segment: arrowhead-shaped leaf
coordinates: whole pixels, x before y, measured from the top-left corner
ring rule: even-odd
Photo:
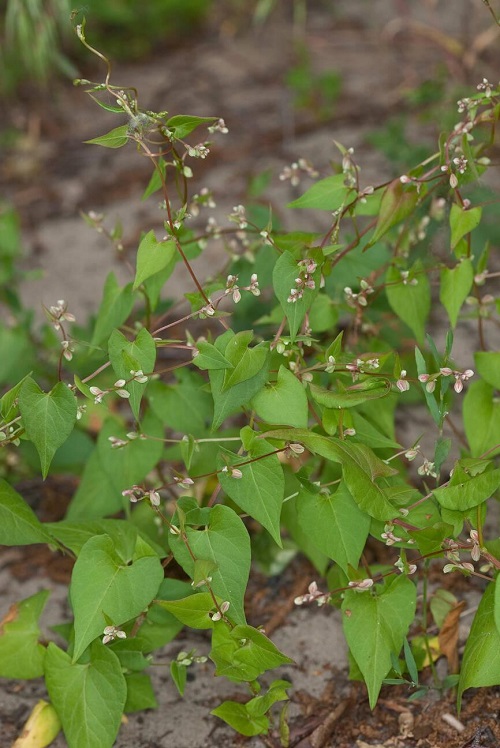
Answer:
[[[302,258],[289,251],[284,251],[276,262],[273,271],[273,285],[275,293],[287,318],[290,331],[290,336],[293,341],[307,312],[311,306],[319,291],[319,286],[321,271],[318,267],[312,277],[315,283],[315,289],[304,288],[303,297],[294,302],[288,302],[291,290],[296,288],[296,282],[300,269],[297,262]]]
[[[137,252],[136,273],[133,288],[135,290],[146,280],[157,273],[163,270],[171,264],[172,271],[175,265],[177,257],[177,252],[175,244],[172,240],[157,242],[153,229],[144,236],[141,241]]]
[[[103,297],[99,308],[92,338],[90,343],[95,346],[101,345],[109,336],[113,330],[123,324],[128,317],[133,307],[134,297],[131,282],[122,288],[119,284],[113,272],[110,272],[106,279],[103,290]]]
[[[128,140],[128,125],[122,125],[101,136],[83,142],[90,144],[96,144],[104,147],[116,149],[125,145]]]
[[[238,623],[245,623],[243,601],[250,568],[250,542],[247,530],[238,515],[230,508],[219,504],[210,510],[208,526],[200,531],[186,526],[186,534],[190,549],[195,559],[213,561],[217,567],[212,574],[211,586],[214,593],[224,601],[230,602],[229,616]],[[170,540],[171,549],[177,561],[192,579],[194,575],[194,560],[179,536],[172,536]]]
[[[383,680],[391,668],[391,653],[398,658],[405,637],[414,618],[416,606],[416,587],[406,576],[401,576],[388,583],[380,594],[372,595],[371,591],[361,592],[346,590],[342,607],[344,632],[350,651],[362,674],[368,689],[370,707],[374,709]]]
[[[26,434],[34,444],[40,457],[43,477],[46,477],[53,457],[56,451],[66,440],[72,431],[76,420],[77,405],[75,396],[64,383],[60,382],[48,393],[43,392],[32,378],[28,378],[21,389],[19,396],[19,405]]]
[[[136,542],[135,549],[118,547],[108,535],[99,535],[87,541],[83,547],[74,567],[70,589],[70,594],[74,615],[75,640],[73,661],[77,661],[85,649],[95,638],[101,635],[107,623],[105,616],[118,626],[140,614],[155,597],[164,575],[160,560],[152,548],[139,537]],[[124,541],[123,546],[130,545]]]
[[[118,330],[114,330],[110,337],[108,344],[108,352],[112,366],[119,379],[130,380],[133,371],[141,370],[146,375],[150,375],[154,369],[156,358],[156,345],[151,335],[146,328],[142,328],[134,341],[130,341]],[[139,421],[139,412],[141,400],[148,382],[142,383],[132,380],[125,385],[125,389],[130,392],[130,405],[135,418]]]
[[[368,448],[360,444],[348,443],[344,440],[323,436],[303,429],[281,429],[265,432],[264,437],[300,443],[313,452],[342,465],[344,481],[351,495],[361,510],[376,519],[386,521],[398,515],[398,510],[389,502],[385,493],[374,481],[375,477],[393,475],[394,471],[381,460]]]
[[[388,302],[396,314],[413,332],[418,342],[423,344],[425,331],[425,324],[430,311],[431,299],[429,282],[426,275],[422,271],[422,264],[417,260],[409,274],[410,281],[402,277],[399,270],[393,266],[388,269],[386,280],[386,293]],[[416,285],[412,285],[412,281],[416,281]]]
[[[313,492],[302,487],[297,498],[297,510],[300,523],[303,530],[317,547],[327,556],[337,562],[347,575],[349,566],[356,568],[364,548],[370,528],[370,517],[361,511],[344,484],[342,482],[336,492],[329,495]]]
[[[473,282],[474,276],[474,272],[471,260],[469,258],[465,258],[453,268],[444,268],[441,273],[440,300],[447,312],[452,329],[456,326],[458,315],[463,304],[470,292]]]
[[[457,705],[460,711],[463,692],[468,688],[500,685],[500,632],[499,627],[495,622],[495,616],[499,620],[498,610],[500,609],[498,576],[495,581],[489,584],[484,592],[473,621],[464,652],[458,688]]]
[[[269,383],[252,399],[252,405],[259,417],[270,424],[281,424],[293,426],[299,428],[306,428],[308,420],[308,409],[307,396],[303,385],[289,369],[282,365],[279,369],[276,382]]]
[[[284,480],[283,471],[277,455],[273,454],[273,447],[263,440],[253,440],[250,453],[251,458],[259,457],[266,454],[271,456],[244,465],[240,468],[242,475],[239,479],[232,478],[230,470],[226,473],[220,472],[218,476],[222,487],[228,495],[238,506],[263,525],[269,532],[277,544],[281,547],[280,526],[281,509],[284,495]],[[226,465],[236,464],[242,462],[242,458],[227,450],[223,450],[219,453],[218,468],[220,470]]]
[[[68,655],[51,642],[48,647],[45,662],[45,681],[50,698],[60,718],[69,748],[112,748],[119,730],[127,694],[127,687],[119,659],[110,649],[98,642],[91,647],[90,660],[84,664],[73,663]]]
[[[455,249],[461,239],[477,227],[481,221],[482,211],[482,207],[477,207],[466,209],[455,203],[451,206],[450,215],[451,245],[451,250]]]

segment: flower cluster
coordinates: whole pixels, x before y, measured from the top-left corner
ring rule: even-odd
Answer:
[[[190,157],[197,158],[205,159],[209,155],[210,151],[208,147],[208,143],[200,143],[194,146],[188,146],[187,152]]]
[[[290,166],[285,166],[279,177],[280,181],[290,180],[292,186],[298,186],[302,175],[301,172],[307,174],[310,178],[315,178],[318,176],[318,172],[313,167],[310,162],[303,158],[299,158],[297,162],[293,162]]]
[[[221,604],[218,610],[214,613],[209,613],[209,617],[210,617],[212,621],[216,622],[222,619],[223,615],[227,612],[230,606],[230,601],[225,601],[221,603]]]
[[[296,286],[290,290],[290,294],[287,299],[288,303],[295,303],[299,300],[302,299],[305,289],[315,290],[315,282],[312,276],[317,267],[317,263],[311,259],[305,259],[298,262],[299,270],[299,276],[295,280]]]
[[[233,467],[230,468],[230,467],[226,465],[221,470],[222,473],[229,473],[230,477],[238,480],[242,478],[243,474],[241,470],[237,468]]]
[[[112,625],[105,627],[103,633],[104,635],[102,641],[103,644],[107,644],[117,639],[126,639],[126,633],[117,627]]]
[[[56,331],[61,330],[61,321],[75,322],[75,316],[67,311],[67,302],[61,299],[54,305],[45,310]]]
[[[189,652],[183,651],[179,652],[177,656],[176,660],[179,665],[183,667],[189,667],[193,663],[198,663],[202,664],[206,662],[208,658],[205,656],[195,656],[195,650],[190,650]]]
[[[417,469],[417,473],[422,476],[427,476],[437,478],[438,474],[435,468],[435,463],[428,460],[428,459],[424,458],[423,464]]]
[[[237,223],[240,229],[243,230],[248,226],[248,224],[246,216],[245,207],[241,204],[233,207],[233,211],[228,217],[230,221]]]
[[[387,523],[384,527],[384,531],[381,535],[381,537],[384,541],[387,546],[391,546],[397,542],[402,542],[403,539],[394,535],[394,523]]]
[[[345,299],[348,305],[353,308],[362,307],[366,307],[368,302],[366,297],[374,292],[374,290],[366,280],[362,279],[360,282],[360,290],[358,293],[354,293],[351,287],[345,287],[344,289]]]
[[[452,376],[456,379],[453,387],[456,393],[462,393],[464,382],[474,376],[474,371],[470,369],[466,369],[465,371],[454,370],[448,367],[441,367],[438,373],[432,374],[424,373],[418,376],[419,381],[425,384],[425,388],[427,392],[432,393],[435,389],[437,379],[441,376],[447,377]]]
[[[179,477],[178,476],[174,476],[173,481],[180,487],[185,490],[188,490],[194,483],[193,479],[187,476],[183,476]]]
[[[330,598],[329,593],[325,593],[320,591],[315,581],[312,581],[308,587],[308,593],[297,597],[294,600],[294,604],[299,606],[307,603],[316,602],[319,607],[329,602]]]
[[[225,123],[224,119],[220,118],[219,118],[217,122],[213,125],[212,125],[207,128],[209,132],[213,134],[213,133],[218,132],[222,134],[226,134],[229,132],[228,128]]]
[[[152,489],[148,490],[143,489],[140,485],[134,485],[129,489],[122,491],[122,495],[129,498],[131,503],[136,503],[144,499],[148,500],[153,507],[159,507],[161,500],[160,495],[157,490]]]
[[[406,380],[407,370],[401,369],[399,378],[396,382],[396,386],[399,391],[402,392],[408,391],[410,388],[410,383]]]
[[[483,91],[488,98],[491,97],[493,85],[489,82],[487,78],[483,78],[481,84],[480,82],[477,86],[477,90],[479,91]]]
[[[400,573],[405,573],[408,575],[414,574],[417,570],[417,565],[409,563],[404,559],[400,556],[394,565]]]
[[[194,217],[198,216],[200,211],[200,207],[206,207],[212,209],[216,207],[216,203],[213,197],[212,191],[205,187],[201,189],[199,194],[197,193],[193,196],[188,209],[190,215]]]
[[[245,287],[240,288],[237,284],[238,280],[238,276],[230,275],[227,276],[226,283],[225,295],[231,294],[233,299],[234,303],[238,303],[241,299],[241,290],[245,290],[248,291],[257,297],[261,294],[259,286],[258,277],[254,272],[251,277],[250,285]]]
[[[348,586],[353,589],[357,592],[363,592],[368,590],[374,585],[374,580],[370,578],[367,578],[362,580],[356,581],[350,581]]]

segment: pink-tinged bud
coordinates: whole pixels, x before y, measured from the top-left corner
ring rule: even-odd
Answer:
[[[368,578],[363,580],[357,581],[349,581],[349,587],[354,589],[355,591],[360,592],[367,591],[373,586],[374,582],[372,578]]]

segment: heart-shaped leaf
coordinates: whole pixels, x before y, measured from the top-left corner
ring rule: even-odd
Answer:
[[[87,646],[102,633],[109,619],[117,626],[138,615],[146,608],[155,596],[163,579],[163,568],[157,555],[145,541],[138,537],[132,553],[129,548],[122,547],[130,544],[124,541],[121,548],[108,535],[99,535],[87,541],[82,549],[74,567],[70,589],[70,596],[74,613],[75,640],[73,662],[77,661]]]
[[[56,451],[66,440],[72,431],[76,420],[77,408],[76,398],[72,392],[64,383],[60,382],[48,393],[43,392],[32,378],[28,378],[24,383],[19,395],[19,406],[23,420],[23,424],[27,437],[34,443],[40,458],[43,478],[46,477],[53,457]]]
[[[97,641],[90,649],[90,661],[83,664],[73,663],[68,655],[51,642],[48,647],[45,662],[45,681],[50,698],[60,718],[69,748],[112,748],[119,730],[127,695],[127,686],[118,657],[108,648]]]

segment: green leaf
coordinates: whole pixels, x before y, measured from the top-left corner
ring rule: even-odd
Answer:
[[[267,671],[285,664],[294,663],[291,659],[282,653],[262,632],[248,625],[237,625],[231,630],[225,622],[219,622],[214,625],[212,637],[212,648],[209,656],[216,665],[216,675],[223,675],[231,680],[252,682]]]
[[[251,405],[259,417],[268,423],[288,425],[300,428],[306,428],[308,421],[308,407],[307,396],[303,385],[287,367],[280,365],[276,382],[268,383],[252,400]]]
[[[310,391],[313,398],[316,402],[324,407],[337,409],[354,407],[363,403],[369,400],[374,400],[387,396],[391,390],[391,384],[389,380],[380,378],[371,378],[369,380],[355,384],[345,389],[335,392],[310,383]]]
[[[125,678],[127,689],[127,699],[123,710],[126,714],[141,711],[148,709],[156,709],[158,705],[152,685],[150,676],[144,673],[132,672],[134,673],[125,673]]]
[[[73,661],[77,661],[85,649],[95,638],[102,634],[107,623],[106,617],[118,626],[140,614],[149,604],[156,594],[163,577],[163,568],[157,555],[141,538],[137,538],[135,549],[124,548],[128,543],[117,546],[109,536],[99,535],[89,540],[83,547],[74,567],[70,589],[70,596],[74,614],[75,641]]]
[[[357,568],[370,528],[370,517],[361,511],[344,484],[342,482],[336,492],[329,495],[314,492],[302,486],[297,499],[297,508],[299,520],[304,531],[321,551],[340,566],[344,572],[348,574],[348,567]]]
[[[53,538],[36,516],[32,510],[18,493],[4,480],[0,478],[0,545],[10,546],[15,545],[28,545],[36,543],[53,543]]]
[[[155,603],[160,607],[172,613],[181,623],[195,629],[213,629],[214,623],[208,614],[215,611],[214,601],[211,594],[207,592],[199,592],[179,600],[156,600]]]
[[[483,473],[467,480],[461,481],[453,484],[453,478],[449,485],[442,488],[433,489],[433,494],[441,506],[447,509],[458,511],[465,511],[480,504],[492,496],[500,485],[500,469]]]
[[[306,533],[304,525],[300,520],[298,511],[299,503],[298,499],[299,491],[294,491],[291,495],[286,497],[282,507],[281,523],[286,529],[294,542],[302,552],[311,562],[321,576],[325,576],[329,563],[328,557],[320,551],[317,545],[311,537]],[[287,494],[290,490],[289,483],[287,485]],[[298,482],[294,481],[294,485],[298,486]]]
[[[500,684],[500,634],[498,625],[499,607],[499,583],[498,578],[486,587],[474,618],[466,644],[462,660],[462,664],[458,686],[457,703],[458,710],[460,711],[463,692],[467,689],[473,687],[486,687]]]
[[[148,653],[160,648],[174,639],[183,628],[183,624],[171,613],[160,606],[160,601],[173,600],[196,594],[190,584],[176,579],[164,579],[160,586],[156,598],[150,606],[135,638],[141,644],[141,651]]]
[[[71,658],[53,643],[49,643],[45,660],[45,681],[50,698],[60,718],[69,748],[112,748],[119,729],[127,695],[127,687],[119,660],[114,653],[99,642],[92,644],[90,652],[90,660],[84,664],[72,663]]]
[[[6,678],[25,679],[37,678],[43,675],[44,670],[45,646],[40,643],[41,633],[38,622],[50,594],[50,590],[43,590],[17,603],[13,603],[4,617],[0,622],[0,677]]]
[[[475,367],[479,376],[488,384],[500,391],[500,352],[488,351],[476,351],[474,354]]]
[[[177,252],[175,244],[172,240],[157,242],[154,230],[150,230],[142,239],[137,252],[136,269],[136,273],[133,286],[134,291],[146,280],[157,273],[164,270],[168,265],[173,271],[177,258]]]
[[[419,344],[423,344],[425,333],[425,324],[430,311],[431,299],[429,282],[427,276],[422,272],[423,266],[419,260],[413,266],[408,277],[410,280],[402,278],[400,271],[395,266],[391,266],[387,272],[385,289],[388,302],[395,313],[413,332]],[[411,280],[417,280],[416,286],[411,284]]]
[[[482,381],[477,381],[470,385],[465,396],[463,404],[463,415],[465,432],[473,456],[479,456],[500,444],[500,404],[495,397],[494,387]],[[500,447],[489,453],[490,457],[499,453]]]
[[[174,130],[174,135],[176,138],[183,139],[201,125],[207,123],[214,123],[217,118],[213,117],[203,117],[188,115],[175,115],[168,120],[166,124],[167,128]]]
[[[286,701],[290,698],[285,690],[292,686],[291,682],[279,679],[273,682],[266,693],[257,696],[250,700],[246,705],[248,713],[254,716],[260,716],[266,714],[273,705],[280,701]]]
[[[130,394],[130,406],[135,418],[139,421],[140,406],[142,397],[148,382],[141,383],[130,379],[133,371],[141,370],[146,375],[151,375],[155,367],[156,355],[156,344],[147,328],[142,328],[137,335],[135,341],[129,341],[120,331],[115,329],[110,336],[108,344],[108,354],[114,371],[119,379],[124,379],[127,383],[124,387]]]
[[[270,444],[263,440],[254,440],[250,449],[250,458],[257,458],[267,454],[271,456],[240,466],[242,477],[238,479],[231,477],[231,472],[219,472],[218,477],[222,488],[235,503],[268,530],[278,546],[282,547],[280,532],[280,519],[282,503],[284,495],[284,483],[283,470],[276,454],[272,454],[274,450]],[[217,463],[217,467],[219,471],[226,465],[232,465],[244,462],[243,458],[225,449],[221,449]]]
[[[96,447],[88,460],[78,487],[68,510],[67,519],[74,520],[84,519],[88,520],[110,515],[122,510],[126,502],[121,492],[135,484],[140,483],[157,464],[161,457],[164,446],[161,441],[164,436],[164,428],[152,412],[148,411],[141,424],[143,432],[154,438],[150,440],[144,439],[135,439],[128,442],[127,446],[119,449],[113,449],[109,441],[110,437],[126,440],[127,427],[110,416],[104,423],[99,434]]]
[[[301,443],[312,452],[320,455],[331,461],[342,465],[343,475],[346,486],[354,500],[362,511],[379,520],[386,521],[398,515],[398,511],[389,502],[384,492],[374,481],[375,477],[393,475],[394,471],[373,454],[371,450],[363,445],[348,443],[342,440],[323,436],[305,430],[295,429],[283,429],[266,432],[264,437]]]
[[[268,357],[268,349],[259,345],[249,349],[249,345],[253,337],[253,331],[242,331],[235,334],[228,343],[225,349],[224,355],[231,365],[231,369],[226,369],[224,373],[223,388],[223,392],[235,386],[256,376],[262,369]]]
[[[441,414],[436,401],[434,394],[427,391],[425,383],[421,383],[422,390],[430,413],[435,423],[439,426],[441,425]],[[418,375],[427,374],[427,366],[424,357],[418,347],[415,347],[415,357]]]
[[[368,690],[370,709],[375,707],[382,683],[392,666],[391,653],[398,657],[403,645],[403,641],[414,618],[416,607],[416,587],[406,576],[400,576],[387,583],[378,595],[372,595],[371,591],[359,592],[352,590],[346,590],[342,605],[344,633],[351,653],[364,678]]]
[[[465,209],[456,203],[451,206],[450,215],[451,249],[454,250],[462,238],[467,234],[474,230],[480,223],[482,214],[482,208],[478,207]]]
[[[202,531],[189,527],[185,530],[190,549],[195,558],[215,561],[217,568],[213,573],[211,585],[213,592],[223,600],[230,602],[229,616],[238,623],[245,623],[243,601],[250,568],[250,542],[247,530],[238,515],[231,508],[218,504],[210,510],[208,525]],[[194,562],[180,536],[172,536],[170,541],[171,549],[177,561],[192,579],[194,574]]]
[[[140,529],[138,530],[130,521],[122,519],[99,519],[101,520],[72,522],[65,520],[53,523],[44,523],[50,533],[77,556],[87,541],[97,535],[107,535],[112,538],[117,546],[124,542],[130,542],[134,547],[138,533],[158,553],[164,553],[163,549],[148,537],[143,536]]]
[[[373,244],[380,240],[391,228],[405,219],[413,212],[418,201],[418,194],[415,186],[404,186],[399,179],[390,183],[385,190],[383,194],[378,215],[378,220],[373,235],[370,240],[370,244]]]
[[[472,287],[474,276],[474,272],[471,260],[469,258],[465,258],[453,268],[444,268],[441,273],[440,300],[447,312],[452,328],[456,326],[458,315],[460,310]]]
[[[284,251],[275,263],[273,271],[273,287],[277,298],[287,318],[290,331],[291,342],[294,342],[296,335],[305,316],[319,292],[320,275],[321,271],[319,266],[312,275],[315,285],[314,289],[304,288],[303,297],[294,302],[288,302],[291,290],[296,288],[296,282],[300,269],[298,262],[301,258],[300,254]]]
[[[210,394],[204,390],[205,382],[197,373],[183,369],[178,371],[176,376],[178,381],[171,385],[158,381],[152,381],[148,388],[148,400],[152,410],[163,424],[182,434],[192,434],[199,438],[208,432],[213,415],[213,403]]]
[[[220,718],[240,734],[249,737],[267,733],[269,728],[269,719],[265,716],[254,716],[248,713],[245,705],[238,702],[230,701],[225,701],[210,712],[211,714]]]
[[[43,479],[47,476],[51,461],[56,451],[66,440],[72,431],[76,420],[77,406],[76,399],[72,391],[62,382],[57,383],[49,393],[44,393],[33,379],[29,378],[24,383],[19,394],[19,405],[26,435],[34,444],[40,457]]]
[[[261,370],[254,376],[224,391],[224,383],[225,371],[211,369],[209,373],[212,395],[214,402],[214,414],[212,426],[212,430],[219,428],[225,418],[243,405],[248,405],[251,400],[264,386],[268,379],[269,369],[269,354],[268,352]],[[218,350],[224,355],[228,344],[234,335],[231,331],[227,331],[216,340],[215,344]]]
[[[193,360],[194,365],[203,370],[218,369],[230,369],[234,367],[221,352],[216,347],[216,346],[206,341],[199,340],[196,344],[196,349],[198,353]]]
[[[180,663],[176,661],[172,661],[170,664],[170,673],[176,687],[180,695],[183,696],[187,679],[187,667],[179,664]]]
[[[401,445],[393,439],[385,435],[366,418],[356,410],[352,412],[353,427],[356,433],[354,438],[372,449],[380,448],[401,449]]]
[[[26,375],[22,380],[4,394],[0,399],[0,415],[5,422],[7,422],[14,418],[17,414],[18,400],[20,390],[28,377]]]
[[[85,141],[84,142],[88,144],[96,144],[104,147],[116,149],[125,145],[128,141],[128,125],[122,125],[114,129],[102,136]]]
[[[322,210],[326,210],[332,212],[343,206],[352,203],[356,197],[355,191],[345,185],[345,177],[342,173],[322,179],[316,182],[299,198],[289,203],[287,207],[292,208],[304,208]]]
[[[134,299],[132,287],[132,282],[121,288],[113,272],[110,272],[106,279],[103,290],[103,297],[99,309],[91,341],[91,345],[98,346],[102,344],[109,336],[113,330],[123,324],[129,316],[133,306]]]

